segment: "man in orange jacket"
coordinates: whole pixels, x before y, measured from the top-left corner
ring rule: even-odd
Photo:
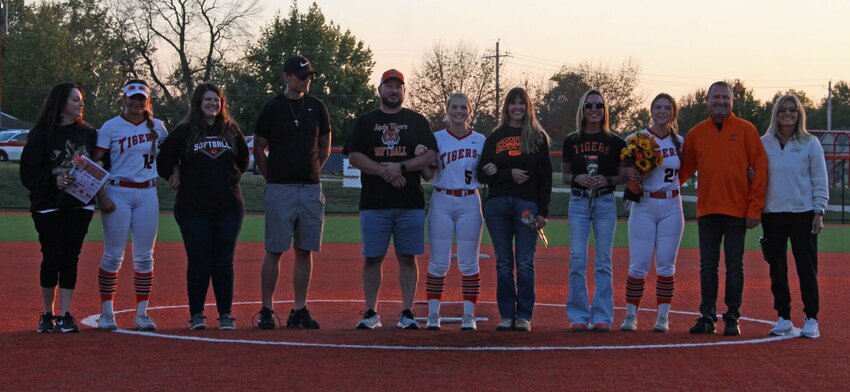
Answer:
[[[697,197],[697,210],[699,237],[701,294],[700,317],[690,330],[692,334],[715,333],[720,243],[724,243],[726,273],[725,300],[728,310],[723,315],[725,336],[740,336],[739,318],[744,284],[743,259],[746,230],[758,226],[761,212],[765,202],[767,171],[767,158],[757,131],[751,123],[732,114],[733,92],[729,83],[718,81],[709,86],[707,94],[709,118],[699,123],[688,132],[684,143],[683,162],[679,175],[680,182],[685,182],[696,170],[699,175],[699,185]],[[748,166],[756,170],[752,182],[748,178]]]

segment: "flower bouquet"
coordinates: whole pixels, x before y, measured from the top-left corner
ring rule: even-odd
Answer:
[[[537,232],[538,239],[542,241],[545,247],[548,247],[548,240],[543,230],[543,227],[539,227],[537,223],[537,216],[528,210],[524,210],[521,215],[521,221],[526,225],[533,231]]]
[[[642,176],[662,164],[663,160],[663,156],[659,150],[659,146],[652,136],[643,132],[634,135],[626,141],[627,145],[621,150],[620,159],[629,162]],[[624,199],[639,202],[642,192],[640,181],[631,179],[626,184],[626,188],[624,194]]]

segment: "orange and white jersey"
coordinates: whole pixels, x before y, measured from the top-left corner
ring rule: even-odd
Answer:
[[[486,137],[478,132],[472,131],[464,137],[459,138],[445,129],[434,133],[438,148],[438,152],[436,157],[437,173],[433,181],[433,185],[442,189],[455,190],[473,190],[479,188],[480,184],[477,179],[476,171]]]
[[[161,143],[166,136],[167,132],[162,122],[153,118],[154,130],[158,136],[154,142],[146,121],[135,124],[121,116],[117,116],[105,122],[98,132],[97,147],[108,151],[111,160],[110,179],[118,179],[133,182],[143,182],[157,178],[155,156],[151,154],[152,150],[151,143]]]
[[[632,138],[639,133],[644,133],[653,137],[659,147],[657,150],[661,152],[664,158],[662,164],[645,175],[641,181],[644,192],[654,193],[657,192],[670,192],[679,189],[678,172],[681,166],[681,162],[679,153],[673,141],[671,133],[662,138],[657,136],[648,129],[644,129],[626,138],[627,143]],[[684,144],[683,138],[677,134],[680,146]]]

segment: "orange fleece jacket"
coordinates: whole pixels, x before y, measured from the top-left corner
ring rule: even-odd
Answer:
[[[680,182],[685,182],[694,172],[698,172],[697,217],[713,214],[721,214],[759,220],[765,201],[767,178],[767,157],[755,126],[731,113],[722,123],[720,132],[711,117],[699,123],[688,132],[683,148],[683,161],[679,174]],[[747,170],[751,165],[757,174],[751,183],[747,177]]]

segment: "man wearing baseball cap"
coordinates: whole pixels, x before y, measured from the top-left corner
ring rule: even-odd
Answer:
[[[254,146],[255,161],[267,183],[264,196],[265,222],[265,253],[261,268],[261,289],[263,305],[258,318],[258,327],[262,329],[275,329],[273,301],[279,274],[279,261],[283,253],[292,245],[295,258],[293,269],[294,306],[285,325],[289,328],[319,329],[319,324],[312,317],[306,306],[306,302],[312,268],[312,253],[320,250],[324,219],[324,199],[319,174],[330,153],[331,127],[328,111],[323,102],[307,93],[315,72],[308,58],[301,56],[291,56],[283,63],[283,76],[286,86],[284,93],[272,98],[261,110],[256,124]]]
[[[363,255],[365,259],[363,277],[366,311],[357,325],[357,329],[372,329],[382,326],[377,311],[378,294],[382,278],[382,264],[392,237],[400,269],[399,274],[403,307],[397,327],[408,329],[418,329],[419,325],[411,309],[418,279],[416,255],[424,254],[424,195],[420,180],[420,170],[434,162],[437,145],[427,120],[423,115],[402,107],[405,89],[403,74],[394,68],[382,73],[378,90],[381,100],[380,108],[361,115],[356,121],[354,129],[348,138],[343,153],[349,156],[351,164],[361,170],[361,195],[359,204]],[[418,143],[427,146],[429,151],[419,156],[413,154]]]

